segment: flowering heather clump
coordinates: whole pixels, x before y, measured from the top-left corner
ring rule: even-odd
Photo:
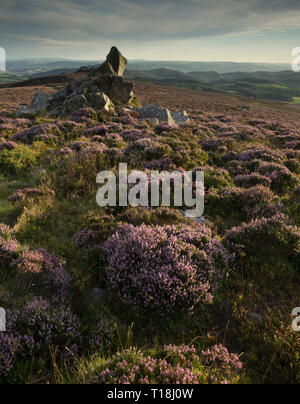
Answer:
[[[253,174],[249,174],[239,175],[234,178],[234,182],[236,186],[246,188],[250,188],[257,185],[261,185],[266,187],[270,187],[271,183],[271,179],[265,176],[263,176],[257,173],[251,173]]]
[[[255,146],[248,149],[239,155],[239,160],[244,162],[249,161],[256,160],[258,159],[267,162],[281,163],[283,159],[283,155],[280,151],[276,150],[276,151],[264,146]]]
[[[18,144],[12,141],[7,141],[9,142],[0,143],[0,151],[5,150],[9,150],[16,149],[18,146]]]
[[[121,110],[119,114],[119,118],[118,121],[125,125],[135,125],[137,124],[137,120],[132,114],[130,110],[123,110],[125,109]]]
[[[113,122],[112,122],[107,125],[107,126],[110,132],[113,131],[113,132],[117,132],[119,133],[123,131],[123,126],[121,123]]]
[[[68,133],[72,133],[76,132],[83,131],[85,127],[85,124],[69,120],[65,120],[67,121],[56,121],[55,124],[61,131],[68,134]]]
[[[89,147],[89,143],[87,142],[79,141],[77,142],[76,142],[71,145],[70,144],[70,149],[75,150],[73,151],[79,152],[85,150],[87,150]]]
[[[40,293],[50,297],[54,301],[64,301],[68,298],[71,278],[67,273],[58,259],[54,256],[50,254],[45,250],[41,249],[34,251],[30,251],[25,249],[15,262],[20,276],[27,282],[34,282],[34,286]]]
[[[107,368],[101,372],[99,377],[94,379],[94,383],[105,384],[199,384],[196,372],[194,372],[193,361],[198,359],[194,352],[194,348],[182,347],[172,347],[165,347],[163,354],[166,356],[166,359],[154,358],[149,355],[143,354],[143,352],[135,349],[128,350],[121,354],[117,353],[111,360],[107,362]],[[174,354],[180,357],[176,364],[174,362],[172,356]]]
[[[13,119],[13,124],[18,127],[28,126],[32,125],[32,123],[30,119],[22,118],[18,118],[14,120]]]
[[[223,141],[222,139],[216,138],[204,138],[199,141],[199,143],[205,151],[215,151],[222,145]]]
[[[174,345],[169,345],[159,349],[156,353],[150,352],[145,352],[132,348],[122,353],[118,353],[110,360],[106,364],[107,368],[101,371],[99,376],[92,377],[90,383],[109,384],[209,384],[211,383],[218,384],[227,384],[239,382],[242,365],[237,355],[229,353],[227,349],[221,345],[202,353],[202,356],[197,355],[195,347],[182,345],[178,346]]]
[[[85,130],[84,135],[89,137],[97,135],[98,136],[102,135],[106,135],[108,132],[108,127],[104,125],[101,125]]]
[[[138,129],[133,129],[135,130],[126,130],[124,131],[120,134],[124,141],[131,142],[133,142],[140,139],[144,137],[148,137],[148,135],[145,135],[143,131]]]
[[[160,312],[162,314],[175,311],[186,312],[192,312],[200,302],[211,302],[213,298],[213,293],[224,270],[229,263],[230,257],[217,240],[212,238],[210,229],[200,225],[195,228],[184,226],[179,228],[175,226],[155,227],[125,225],[119,227],[116,233],[105,242],[102,249],[108,264],[106,272],[110,288],[116,292],[125,303]]]
[[[271,182],[272,189],[280,193],[284,193],[286,191],[295,187],[299,182],[297,176],[290,172],[288,168],[282,165],[274,163],[261,163],[258,169],[258,173],[269,178]]]
[[[68,147],[63,147],[65,148],[61,148],[59,151],[59,154],[67,156],[67,155],[71,155],[73,152],[73,150],[72,149]]]
[[[115,147],[123,143],[123,140],[121,136],[117,133],[110,133],[105,136],[104,141],[108,146]]]
[[[106,148],[106,146],[103,142],[103,137],[98,135],[94,135],[96,136],[92,136],[91,139],[92,142],[97,143],[103,147],[104,148]]]
[[[252,187],[242,193],[243,208],[248,217],[256,218],[254,217],[269,217],[274,215],[281,210],[281,206],[278,202],[278,199],[269,188],[260,185],[258,186]]]
[[[228,384],[232,383],[229,381],[234,377],[235,373],[239,373],[242,369],[243,365],[238,356],[234,354],[229,353],[228,349],[221,344],[217,345],[206,351],[202,351],[203,363],[211,368],[210,379],[212,383]]]
[[[173,130],[178,130],[178,125],[174,124],[163,123],[157,126],[156,125],[155,131],[159,134],[163,134],[165,132],[169,132]]]
[[[237,153],[234,151],[230,151],[227,153],[222,155],[222,158],[227,161],[231,161],[239,159],[238,158],[238,153]]]
[[[40,136],[51,135],[61,135],[61,133],[58,127],[54,124],[44,124],[40,125],[34,126],[21,132],[14,135],[9,139],[12,141],[21,142],[27,144],[32,144],[34,140],[37,140]]]
[[[19,361],[25,361],[34,358],[39,361],[48,362],[50,345],[58,354],[63,354],[66,360],[68,358],[66,348],[70,348],[76,355],[79,351],[78,344],[81,340],[80,331],[80,324],[79,320],[68,307],[60,306],[52,306],[51,304],[39,297],[26,304],[22,309],[7,312],[7,334],[0,333],[0,374],[6,377],[9,373]]]
[[[148,161],[144,163],[144,167],[142,168],[154,171],[161,171],[159,172],[166,171],[174,171],[176,170],[176,166],[172,160],[171,158],[165,157],[165,158],[158,160]]]
[[[6,240],[10,239],[14,236],[15,232],[13,229],[3,223],[0,223],[0,237]]]
[[[230,249],[238,251],[243,250],[247,257],[258,256],[263,257],[265,260],[269,257],[276,257],[280,256],[293,258],[294,257],[298,257],[300,244],[300,229],[296,226],[289,225],[289,220],[284,214],[278,214],[270,218],[263,218],[254,220],[247,224],[245,223],[238,227],[234,227],[226,232],[224,240],[225,245]]]
[[[89,340],[89,344],[91,348],[96,350],[102,352],[112,347],[116,335],[116,331],[115,326],[113,321],[108,319],[104,317],[99,321],[97,325],[96,330],[93,331],[91,336]]]
[[[0,377],[7,376],[14,366],[14,360],[16,353],[20,347],[20,342],[21,344],[20,338],[8,335],[8,334],[1,332],[0,333]]]
[[[76,233],[73,238],[73,240],[76,246],[83,249],[84,251],[88,251],[93,250],[99,248],[99,236],[97,231],[90,228],[84,228]]]
[[[6,268],[11,265],[12,262],[16,259],[18,255],[19,245],[14,239],[14,230],[4,224],[0,223],[0,268],[8,269]]]
[[[0,132],[3,132],[15,129],[14,125],[11,123],[7,123],[5,124],[1,124],[0,127]]]
[[[238,370],[242,369],[243,366],[239,358],[236,354],[230,354],[227,348],[220,344],[221,345],[216,345],[210,349],[206,350],[208,351],[203,351],[202,354],[204,357],[204,363],[207,365],[211,365],[209,364],[215,363],[219,364],[223,369],[233,368]]]
[[[300,150],[300,139],[296,140],[298,141],[287,142],[285,145],[285,147],[289,149]]]
[[[79,110],[74,112],[70,115],[70,120],[75,122],[78,123],[88,123],[97,120],[97,115],[96,111],[91,108],[83,108]]]

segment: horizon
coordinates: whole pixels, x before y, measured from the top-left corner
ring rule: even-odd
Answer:
[[[128,59],[129,64],[131,62],[163,62],[188,63],[218,63],[223,64],[221,63],[244,64],[251,64],[258,65],[256,64],[271,65],[290,65],[292,62],[272,62],[258,61],[256,62],[248,61],[241,62],[233,60],[199,60],[177,59],[156,59],[134,58]],[[36,60],[62,61],[82,62],[86,61],[87,62],[103,62],[106,58],[98,59],[76,58],[50,57],[31,57],[29,58],[13,58],[7,59],[7,62],[27,61]]]

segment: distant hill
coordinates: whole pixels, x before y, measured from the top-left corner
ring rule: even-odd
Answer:
[[[218,73],[213,71],[202,72],[198,71],[194,71],[186,73],[164,68],[159,69],[147,70],[146,71],[130,70],[126,72],[127,77],[136,81],[145,81],[152,82],[156,84],[169,85],[194,89],[201,89],[205,91],[210,91],[241,95],[249,97],[282,101],[287,102],[299,102],[300,92],[300,74],[291,71],[271,72],[264,72],[260,71],[251,73],[243,72]]]
[[[192,72],[207,72],[211,71],[219,73],[227,73],[240,71],[249,73],[258,71],[277,72],[290,69],[290,65],[286,64],[277,64],[259,63],[261,64],[249,63],[219,62],[200,62],[178,61],[158,61],[136,60],[129,60],[128,69],[133,70],[151,70],[164,68],[179,71],[185,73]],[[93,66],[98,65],[102,62],[98,60],[92,61],[83,60],[53,59],[46,59],[33,59],[11,60],[7,60],[7,69],[11,72],[18,75],[28,77],[32,77],[36,74],[57,70],[66,71],[69,69],[74,71],[85,65]]]
[[[0,72],[0,84],[2,84],[10,82],[15,82],[23,80],[24,78],[8,72]]]

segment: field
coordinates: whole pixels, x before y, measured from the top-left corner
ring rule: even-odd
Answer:
[[[300,335],[292,329],[292,310],[300,305],[300,105],[267,101],[137,81],[134,92],[144,102],[161,104],[173,110],[187,109],[192,121],[185,125],[153,125],[139,121],[135,111],[122,110],[115,116],[88,109],[78,111],[65,119],[51,119],[42,115],[29,119],[16,119],[15,112],[20,103],[29,103],[36,91],[53,92],[63,85],[51,82],[41,85],[0,89],[0,306],[7,310],[7,333],[0,333],[0,383],[61,384],[141,383],[228,384],[298,384],[300,380]],[[202,169],[205,173],[205,225],[184,217],[176,207],[154,209],[138,207],[100,208],[96,202],[96,175],[103,170],[117,171],[119,162],[127,162],[129,169],[169,171]]]

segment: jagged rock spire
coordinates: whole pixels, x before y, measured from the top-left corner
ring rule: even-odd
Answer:
[[[116,76],[120,76],[122,77],[128,62],[128,61],[121,53],[116,47],[112,47],[109,54],[107,56],[106,60],[99,68],[92,72],[92,74],[98,73],[103,74],[107,74]]]

